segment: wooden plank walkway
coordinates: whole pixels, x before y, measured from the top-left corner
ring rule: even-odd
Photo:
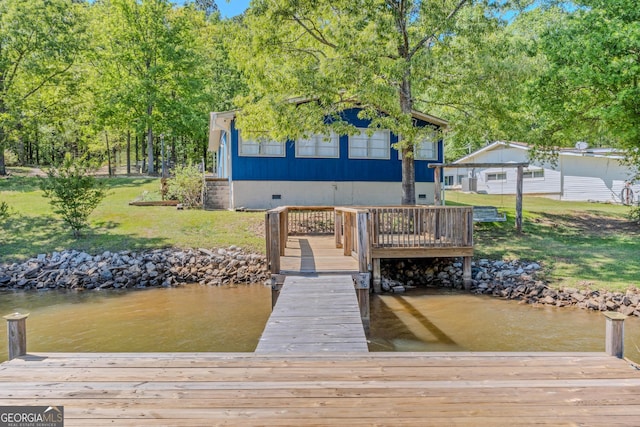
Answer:
[[[358,273],[358,263],[356,259],[350,256],[345,256],[343,250],[335,247],[335,238],[331,236],[319,235],[321,236],[291,236],[288,238],[285,250],[285,255],[280,258],[280,270],[281,274],[304,274],[320,272],[327,273]]]
[[[256,353],[343,352],[369,352],[353,282],[351,275],[324,275],[315,277],[295,276],[287,276],[275,306],[257,346]]]
[[[467,426],[568,425],[638,426],[640,418],[640,372],[624,361],[599,353],[417,353],[319,354],[297,355],[237,353],[146,353],[87,354],[41,354],[28,356],[0,364],[0,405],[64,405],[65,426],[311,426]]]

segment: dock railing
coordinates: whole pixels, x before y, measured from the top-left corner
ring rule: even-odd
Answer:
[[[279,257],[283,256],[288,236],[293,235],[334,234],[336,248],[342,248],[345,256],[352,256],[358,260],[360,273],[365,273],[373,271],[376,278],[376,268],[381,258],[441,257],[450,257],[461,256],[465,257],[465,277],[470,275],[470,258],[473,254],[473,207],[423,206],[375,207],[309,207],[284,206],[267,211],[265,219],[267,244],[267,256],[271,273],[279,274],[280,264]]]

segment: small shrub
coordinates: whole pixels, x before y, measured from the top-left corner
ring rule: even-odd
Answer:
[[[634,206],[636,207],[632,207],[630,211],[628,216],[631,221],[636,223],[636,224],[640,225],[640,206]]]
[[[10,210],[9,206],[6,202],[2,201],[4,202],[0,202],[0,222],[5,220],[6,219],[10,216]]]
[[[177,200],[187,208],[201,207],[202,203],[203,180],[202,173],[194,166],[177,166],[173,171],[174,177],[168,180],[167,196],[171,199]]]
[[[50,203],[54,208],[54,212],[62,216],[63,220],[71,227],[74,237],[79,237],[80,231],[88,226],[88,217],[91,213],[106,196],[107,192],[104,186],[104,182],[100,182],[88,173],[91,169],[88,164],[78,159],[74,160],[68,153],[61,166],[56,168],[51,168],[48,172],[48,178],[41,180],[41,188],[44,193],[44,197],[50,198]]]

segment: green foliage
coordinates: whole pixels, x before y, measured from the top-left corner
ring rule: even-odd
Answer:
[[[630,160],[636,164],[640,163],[640,87],[638,83],[640,79],[640,22],[637,2],[633,0],[579,0],[574,2],[579,7],[564,11],[562,18],[547,26],[540,34],[538,47],[547,59],[549,65],[532,90],[533,100],[538,107],[535,137],[538,147],[572,146],[578,141],[586,141],[592,146],[616,146],[626,149]]]
[[[67,153],[62,166],[55,168],[51,168],[48,172],[48,177],[42,180],[41,185],[45,197],[49,198],[55,213],[59,214],[72,230],[74,237],[79,237],[80,231],[88,226],[88,218],[91,213],[108,194],[103,182],[99,182],[96,178],[88,174],[90,169],[86,163],[74,159]]]
[[[628,216],[630,221],[634,222],[639,225],[640,225],[640,206],[635,206],[631,208]]]
[[[1,222],[7,219],[10,215],[10,208],[8,204],[6,202],[2,201],[1,203],[0,201],[0,222]]]
[[[202,206],[203,176],[196,166],[177,166],[173,171],[174,176],[168,181],[168,197],[171,199],[177,199],[184,207],[193,208]]]

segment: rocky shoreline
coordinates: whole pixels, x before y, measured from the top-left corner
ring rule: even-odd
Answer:
[[[81,290],[100,289],[131,289],[178,286],[188,283],[216,286],[234,284],[270,283],[265,256],[246,252],[236,246],[216,249],[184,249],[169,248],[136,252],[132,251],[110,252],[94,255],[72,250],[39,255],[22,263],[0,264],[0,290],[40,290],[63,289]],[[564,288],[558,289],[549,287],[540,265],[534,262],[510,261],[494,261],[482,259],[473,263],[471,292],[520,301],[529,304],[541,304],[561,307],[568,306],[601,311],[617,311],[627,315],[640,316],[640,291],[634,288],[624,292],[612,292],[589,289]],[[419,287],[438,287],[463,289],[462,261],[444,257],[444,259],[386,260],[381,263],[383,291],[396,293]]]
[[[270,277],[267,271],[265,256],[247,253],[235,246],[224,249],[192,249],[184,250],[172,248],[136,252],[126,251],[112,253],[108,251],[95,255],[72,250],[39,255],[22,263],[0,265],[0,290],[97,289],[121,289],[178,286],[185,283],[198,283],[206,285],[220,285],[262,283]]]
[[[564,288],[559,289],[551,288],[544,277],[544,273],[540,265],[534,262],[524,262],[517,260],[507,262],[482,259],[472,263],[472,283],[470,292],[521,301],[528,304],[541,304],[562,307],[570,306],[597,311],[616,311],[629,316],[640,316],[640,289],[631,288],[625,292],[613,292],[590,289]],[[407,288],[422,287],[439,287],[463,289],[463,267],[460,259],[453,262],[448,259],[389,260],[381,263],[382,283],[383,290],[387,292],[404,292]]]

